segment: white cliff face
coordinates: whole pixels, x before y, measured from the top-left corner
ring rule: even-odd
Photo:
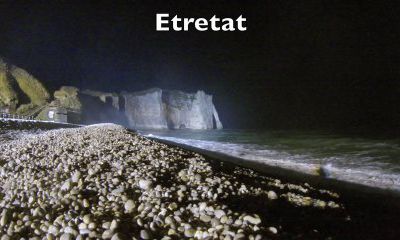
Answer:
[[[213,106],[213,114],[215,121],[216,127],[215,125],[216,129],[223,129],[223,126],[221,121],[220,121],[218,113],[214,105]]]
[[[162,101],[162,89],[150,89],[145,91],[132,93],[124,93],[123,95],[125,102],[125,113],[127,117],[129,126],[135,129],[166,129],[168,128],[165,114],[165,110]]]
[[[204,91],[198,91],[195,93],[187,93],[180,91],[166,91],[157,88],[139,92],[127,93],[122,93],[125,115],[127,119],[129,127],[136,129],[218,129],[222,129],[222,123],[220,122],[218,114],[212,100],[212,96],[204,93]]]
[[[213,129],[213,109],[212,96],[206,95],[203,91],[199,91],[194,94],[186,93],[179,91],[168,91],[163,94],[163,101],[165,102],[167,113],[167,120],[169,128],[174,129],[180,129],[184,128],[195,129]]]

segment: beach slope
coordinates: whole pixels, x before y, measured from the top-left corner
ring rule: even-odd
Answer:
[[[399,230],[393,228],[387,222],[376,219],[366,211],[364,219],[360,221],[360,208],[353,211],[339,193],[314,187],[307,183],[291,183],[233,164],[205,157],[199,153],[168,145],[143,137],[121,126],[112,124],[101,124],[77,128],[51,130],[30,134],[24,134],[0,142],[0,231],[1,239],[27,238],[38,239],[191,239],[365,239],[395,238]],[[363,201],[359,206],[370,206]]]

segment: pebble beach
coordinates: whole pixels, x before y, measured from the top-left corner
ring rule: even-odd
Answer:
[[[42,131],[32,134],[22,134],[0,140],[0,230],[1,240],[12,239],[113,239],[232,239],[335,239],[345,233],[337,230],[344,226],[351,226],[352,217],[338,192],[316,188],[306,183],[293,183],[267,176],[252,170],[204,157],[200,154],[151,140],[121,126],[112,124],[100,124],[85,127]]]

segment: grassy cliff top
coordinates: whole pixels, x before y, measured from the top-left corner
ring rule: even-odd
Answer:
[[[8,77],[7,74],[7,65],[0,57],[0,107],[9,106],[13,104],[16,104],[17,99],[17,95],[13,88],[12,83]]]
[[[78,88],[70,86],[64,86],[60,88],[60,90],[54,92],[54,96],[56,100],[53,103],[59,106],[77,110],[81,109],[82,105],[80,101],[78,96],[79,90]]]
[[[47,90],[43,84],[37,79],[24,70],[15,66],[11,66],[9,70],[12,76],[17,82],[20,89],[28,96],[32,103],[39,105],[43,104],[49,100],[50,96],[49,92]]]
[[[14,109],[21,104],[25,104],[42,105],[46,103],[50,99],[50,95],[46,88],[40,81],[23,69],[13,65],[9,63],[0,57],[0,107]]]

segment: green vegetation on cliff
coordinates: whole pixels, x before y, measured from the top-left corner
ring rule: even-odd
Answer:
[[[12,86],[12,82],[10,80],[7,75],[7,65],[0,57],[0,108],[8,106],[9,107],[16,107],[14,106],[18,103],[17,96],[17,95]]]
[[[41,82],[24,70],[20,68],[8,63],[1,58],[0,59],[0,110],[8,110],[14,113],[25,115],[31,115],[36,112],[36,109],[47,104],[50,98],[50,94]]]
[[[78,96],[79,89],[75,87],[69,86],[64,86],[60,88],[60,90],[54,92],[54,98],[56,99],[54,103],[55,104],[59,106],[67,108],[76,110],[80,110],[82,106]]]
[[[20,68],[13,66],[11,66],[9,70],[11,74],[15,79],[17,81],[18,85],[23,92],[27,95],[33,104],[40,105],[45,103],[49,100],[50,96],[50,95],[42,83],[27,72],[24,70]]]

